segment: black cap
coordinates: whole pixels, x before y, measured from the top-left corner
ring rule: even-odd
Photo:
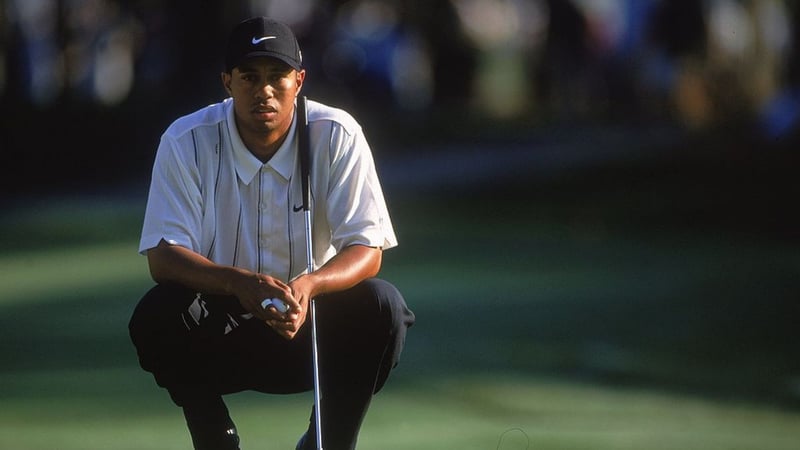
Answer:
[[[293,32],[287,25],[265,17],[254,17],[238,24],[233,30],[230,36],[227,48],[225,61],[226,71],[230,72],[248,58],[263,56],[272,57],[280,60],[297,70],[302,70],[302,57],[298,42]]]

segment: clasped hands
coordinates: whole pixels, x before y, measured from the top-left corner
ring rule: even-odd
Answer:
[[[243,283],[239,283],[236,295],[242,307],[249,313],[269,326],[283,337],[289,340],[293,339],[302,327],[306,319],[310,300],[308,280],[304,280],[305,276],[298,277],[287,284],[278,279],[262,274],[254,274],[245,279]],[[270,305],[266,308],[262,308],[262,302],[266,299],[277,298],[284,302],[288,309],[285,313],[279,312],[274,306]]]

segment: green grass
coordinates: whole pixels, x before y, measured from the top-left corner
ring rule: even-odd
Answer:
[[[609,388],[545,378],[501,375],[495,376],[469,376],[440,378],[427,382],[418,378],[390,388],[376,397],[360,438],[361,448],[404,449],[574,449],[794,449],[800,437],[800,414],[744,403],[712,401],[643,389]],[[4,400],[0,416],[0,447],[24,450],[56,449],[65,450],[110,449],[129,450],[190,449],[180,412],[155,390],[148,378],[131,368],[4,375],[2,382],[13,380],[30,388],[45,386],[44,391]],[[227,398],[243,438],[243,448],[291,448],[308,416],[309,396],[270,397],[244,392]]]
[[[796,356],[796,295],[800,290],[800,249],[797,241],[738,230],[680,226],[673,203],[690,212],[717,204],[685,198],[647,209],[652,218],[626,215],[659,194],[659,186],[628,191],[609,188],[584,197],[582,190],[510,195],[505,190],[448,197],[398,197],[392,204],[401,245],[385,255],[383,275],[398,285],[419,319],[409,335],[404,359],[386,388],[376,397],[362,431],[360,448],[437,450],[608,449],[795,449],[800,441],[800,370]],[[150,285],[145,259],[135,253],[142,206],[139,201],[90,202],[70,199],[7,212],[0,222],[0,448],[19,450],[113,450],[190,449],[190,444],[180,411],[139,367],[127,336],[127,321],[136,301]],[[246,392],[227,397],[246,449],[292,448],[308,418],[311,395],[278,397]],[[506,195],[507,203],[492,200]]]

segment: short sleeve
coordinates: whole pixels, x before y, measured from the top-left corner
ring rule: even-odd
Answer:
[[[195,251],[199,250],[200,229],[202,217],[202,197],[200,179],[197,168],[192,156],[183,151],[174,138],[165,134],[161,139],[155,158],[139,248],[139,252],[143,253],[159,244],[162,239],[174,245],[180,245]]]
[[[338,251],[348,246],[358,244],[386,249],[396,246],[397,242],[375,166],[370,148],[360,128],[348,132],[342,127],[334,127],[330,142],[332,153],[327,204],[327,218],[331,228],[331,244]]]

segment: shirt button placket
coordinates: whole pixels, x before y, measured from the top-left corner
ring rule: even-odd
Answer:
[[[261,233],[259,237],[261,250],[266,254],[268,241],[266,237],[270,231],[269,205],[271,204],[272,196],[272,190],[270,187],[270,182],[267,166],[263,166],[261,172],[262,179],[260,196],[261,200],[259,216]]]

